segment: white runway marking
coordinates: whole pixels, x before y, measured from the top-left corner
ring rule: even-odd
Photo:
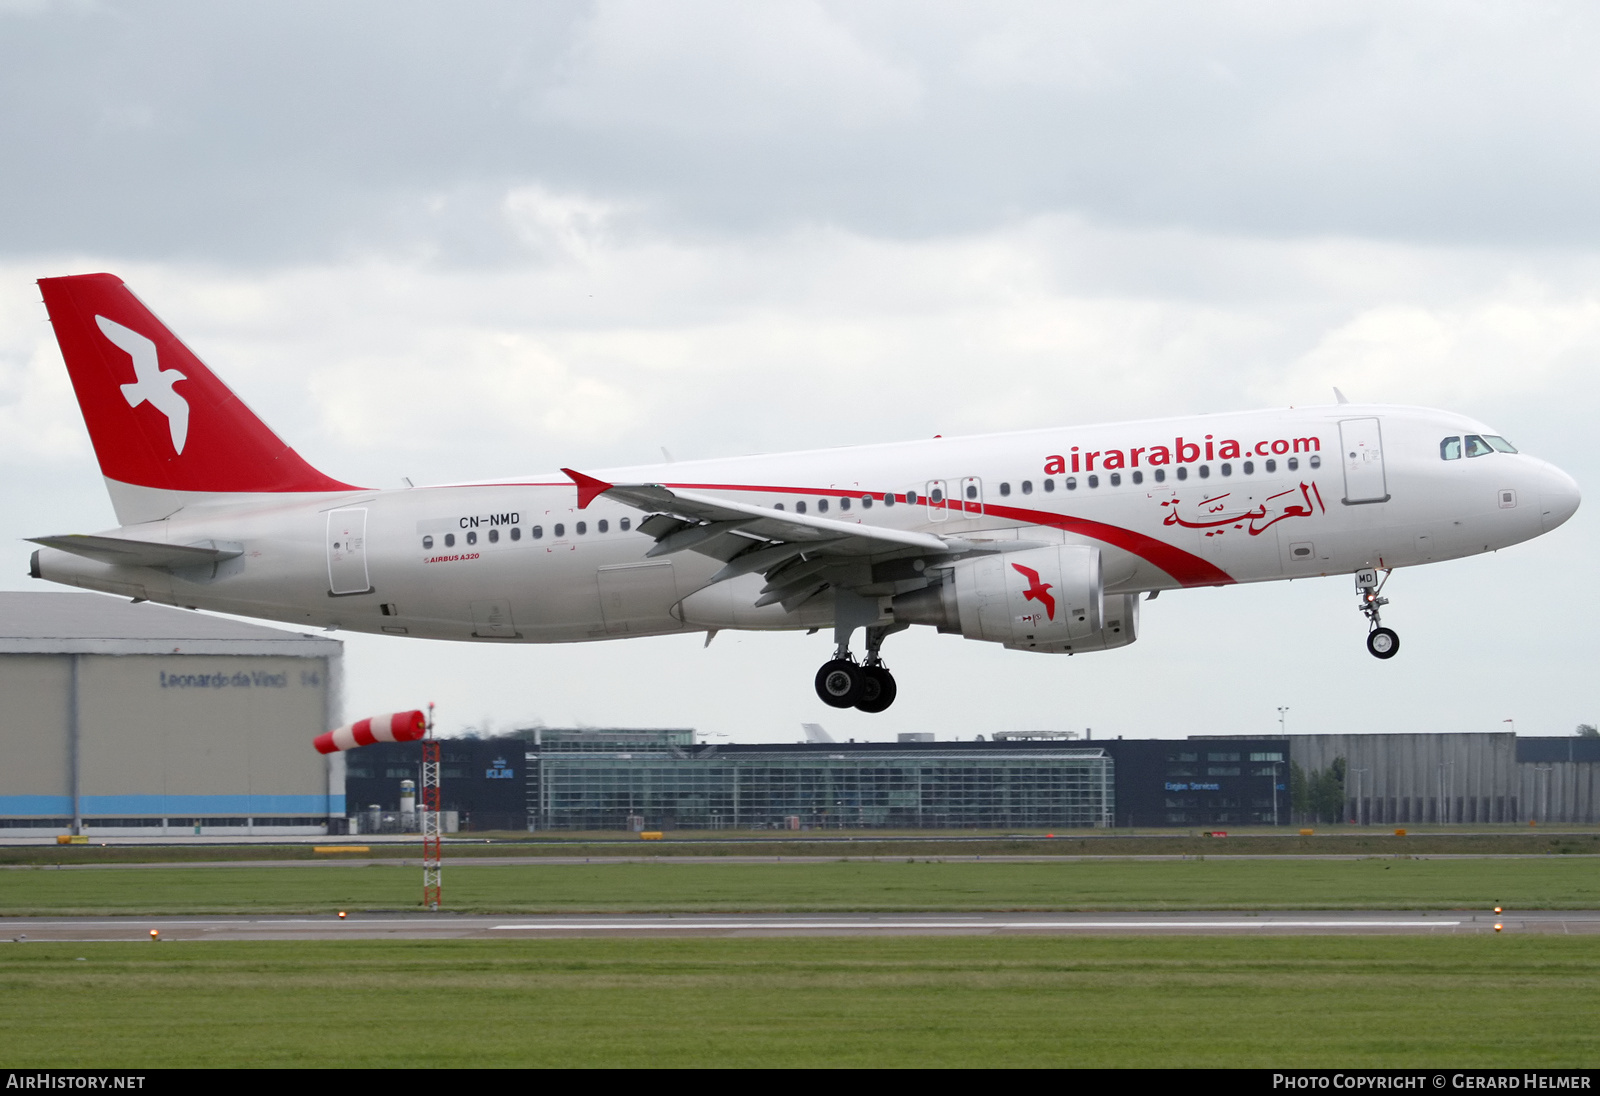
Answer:
[[[1432,920],[1378,921],[1353,920],[1339,921],[1249,920],[1166,921],[880,921],[859,920],[830,922],[750,920],[744,921],[641,921],[629,922],[595,921],[496,925],[494,931],[544,931],[603,930],[623,931],[762,930],[852,930],[964,929],[979,928],[1004,929],[1235,929],[1298,928],[1451,927],[1461,925],[1459,921]]]

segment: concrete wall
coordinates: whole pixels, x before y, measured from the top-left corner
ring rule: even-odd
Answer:
[[[1600,796],[1596,796],[1600,780],[1600,765],[1592,762],[1519,763],[1518,785],[1524,816],[1541,822],[1600,822]]]
[[[1308,773],[1325,768],[1337,757],[1346,758],[1346,818],[1374,824],[1447,823],[1515,823],[1535,818],[1541,822],[1600,822],[1600,763],[1580,761],[1519,762],[1516,737],[1511,733],[1290,736],[1290,758]]]

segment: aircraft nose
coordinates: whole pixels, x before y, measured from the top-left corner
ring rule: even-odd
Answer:
[[[1542,530],[1548,532],[1565,523],[1578,509],[1581,499],[1581,493],[1575,479],[1554,466],[1548,465],[1543,470],[1540,495]]]

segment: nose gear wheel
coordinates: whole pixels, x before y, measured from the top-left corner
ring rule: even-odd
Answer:
[[[1380,659],[1387,659],[1393,657],[1399,650],[1399,638],[1393,630],[1385,627],[1378,627],[1370,631],[1367,640],[1367,648],[1372,655]]]
[[[1393,657],[1398,652],[1400,643],[1397,632],[1381,625],[1381,608],[1389,603],[1389,599],[1381,596],[1381,592],[1393,571],[1385,571],[1381,581],[1376,581],[1377,571],[1358,573],[1357,580],[1361,596],[1360,610],[1369,620],[1369,632],[1366,642],[1367,648],[1374,657],[1385,660]]]

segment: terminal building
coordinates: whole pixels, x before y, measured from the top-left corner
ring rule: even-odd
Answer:
[[[536,729],[503,738],[446,740],[442,746],[442,807],[459,812],[462,829],[598,830],[657,829],[1055,829],[1099,827],[1287,823],[1289,804],[1284,790],[1288,752],[1284,739],[1075,741],[1054,735],[1014,735],[988,741],[921,741],[731,745],[696,743],[692,729],[598,730]],[[348,802],[388,812],[398,807],[400,779],[414,779],[420,751],[411,743],[365,747],[349,760]],[[517,826],[508,826],[513,807],[521,809]]]
[[[343,768],[314,751],[312,739],[336,723],[342,644],[335,640],[87,592],[0,592],[0,834],[72,833],[111,835],[325,833],[345,817]]]
[[[595,830],[660,829],[1029,829],[1300,825],[1289,795],[1293,767],[1310,776],[1342,765],[1343,820],[1382,825],[1600,822],[1600,738],[1519,738],[1513,734],[1316,735],[1076,741],[1055,736],[1003,735],[987,741],[913,741],[752,745],[698,744],[691,729],[536,729],[509,736],[444,741],[443,807],[459,812],[462,829]],[[387,811],[397,809],[400,779],[415,779],[419,752],[413,743],[365,747],[350,758],[349,802]]]

